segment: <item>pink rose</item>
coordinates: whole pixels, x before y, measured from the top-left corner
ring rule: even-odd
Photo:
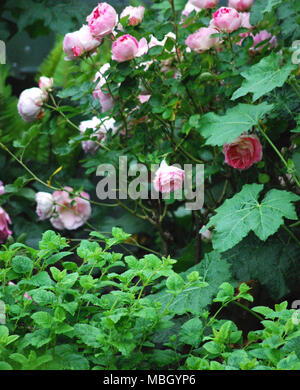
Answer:
[[[213,15],[213,19],[212,24],[214,24],[210,27],[214,27],[219,30],[223,32],[230,33],[240,28],[242,22],[242,18],[238,11],[237,12],[234,8],[224,7],[220,7]]]
[[[253,44],[251,48],[250,47],[250,52],[254,53],[253,52],[262,50],[265,46],[270,46],[268,47],[273,48],[277,46],[277,41],[276,37],[272,35],[272,34],[265,30],[263,30],[258,33],[259,34],[253,35],[251,34],[253,38]],[[264,44],[260,45],[259,44],[264,41],[266,41]]]
[[[104,120],[101,120],[94,116],[91,120],[83,121],[80,123],[79,127],[82,134],[88,129],[93,129],[94,133],[92,136],[96,136],[98,141],[105,140],[107,132],[111,129],[113,134],[115,134],[117,130],[115,124],[115,120],[112,118],[108,118]],[[82,141],[82,146],[85,153],[94,154],[98,150],[99,146],[95,141],[91,140]]]
[[[136,26],[141,23],[144,17],[145,7],[141,6],[136,7],[128,6],[121,12],[120,19],[125,18],[123,17],[129,16],[128,23],[131,26]]]
[[[90,199],[89,195],[85,192],[81,192],[80,195],[81,197],[76,196],[72,199],[69,193],[74,190],[70,187],[65,187],[65,191],[54,191],[53,196],[55,203],[55,210],[56,216],[52,216],[50,221],[55,228],[59,230],[67,229],[70,230],[74,230],[80,227],[87,221],[90,216],[91,212],[91,208],[89,200]]]
[[[253,164],[259,162],[262,158],[262,146],[258,138],[254,135],[241,135],[229,144],[225,144],[223,151],[225,155],[225,162],[229,165],[237,169],[241,169],[241,170],[250,168]]]
[[[88,26],[84,24],[80,29],[80,30],[66,34],[63,41],[63,50],[67,55],[64,59],[68,61],[73,60],[87,53],[88,52],[93,51],[100,45],[101,41],[93,37]]]
[[[140,57],[148,51],[148,47],[146,39],[142,38],[139,42],[133,36],[126,34],[117,39],[117,40],[113,42],[112,47],[112,59],[118,62],[122,62],[126,61],[131,60],[135,57]]]
[[[151,95],[146,93],[145,94],[141,93],[142,94],[139,94],[138,98],[141,104],[143,104],[147,102],[151,97]]]
[[[39,88],[35,87],[28,89],[24,90],[20,95],[17,107],[20,115],[25,122],[31,122],[37,119],[41,119],[44,115],[44,111],[42,107],[44,101],[47,100],[47,94]]]
[[[102,112],[105,112],[114,108],[114,100],[113,98],[107,90],[106,91],[102,91],[102,87],[106,84],[106,79],[104,75],[106,71],[110,68],[110,63],[105,63],[96,74],[93,81],[97,83],[95,88],[93,92],[93,96],[95,99],[99,99],[102,110]]]
[[[35,199],[37,203],[36,212],[39,217],[40,220],[44,220],[50,218],[54,210],[54,200],[52,194],[44,192],[39,192],[37,193],[36,194]]]
[[[194,10],[197,14],[198,13],[201,11],[201,8],[200,8],[195,5],[190,1],[188,1],[185,6],[185,7],[182,12],[182,17],[187,18]]]
[[[214,8],[219,2],[219,0],[189,0],[191,4],[201,9],[207,9]]]
[[[185,174],[184,170],[181,169],[174,166],[168,166],[166,162],[163,160],[160,165],[159,169],[156,172],[155,177],[153,181],[154,187],[156,191],[160,191],[162,193],[168,193],[176,190],[181,188],[184,180]]]
[[[194,33],[189,35],[186,40],[185,42],[186,44],[190,49],[199,53],[203,53],[202,52],[210,49],[217,46],[221,43],[219,38],[217,37],[212,37],[210,36],[214,34],[218,34],[217,30],[210,27],[203,27]]]
[[[39,80],[39,88],[45,92],[50,91],[51,91],[53,84],[53,78],[49,78],[44,76],[41,76]]]
[[[2,195],[6,192],[5,191],[4,185],[2,181],[0,181],[0,195]]]
[[[248,12],[242,12],[244,13],[240,13],[242,20],[241,27],[247,28],[248,29],[252,29],[253,27],[250,23],[250,13]]]
[[[12,231],[8,229],[8,224],[10,224],[12,223],[9,216],[1,206],[0,208],[0,243],[4,243],[9,235],[12,235]]]
[[[247,10],[251,8],[254,3],[254,0],[229,0],[228,6],[234,8],[238,11],[242,12]]]
[[[105,3],[99,3],[97,7],[95,7],[91,14],[87,18],[88,25],[92,34],[95,38],[100,39],[107,35],[111,34],[118,22],[118,16],[114,8],[110,5],[104,2]]]

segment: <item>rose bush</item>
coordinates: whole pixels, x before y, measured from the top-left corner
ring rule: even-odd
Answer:
[[[9,112],[1,124],[0,240],[3,244],[0,254],[2,264],[0,297],[8,308],[8,320],[0,335],[15,338],[10,349],[1,351],[0,367],[6,364],[15,369],[31,367],[27,358],[34,349],[36,367],[74,368],[75,360],[82,369],[169,368],[199,369],[299,369],[300,356],[293,346],[298,342],[299,327],[293,305],[299,293],[300,227],[299,223],[300,161],[300,95],[299,50],[295,43],[300,32],[298,16],[299,6],[292,1],[223,1],[166,0],[154,2],[151,8],[136,2],[118,11],[108,2],[100,3],[79,21],[78,26],[61,36],[30,87],[15,97],[8,85],[8,70],[3,79],[4,98],[0,102]],[[12,109],[16,126],[7,121]]]

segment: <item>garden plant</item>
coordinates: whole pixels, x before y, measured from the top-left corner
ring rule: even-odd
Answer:
[[[137,0],[118,11],[108,0],[102,3],[95,2],[84,17],[76,19],[76,29],[64,31],[70,25],[57,23],[54,47],[43,61],[30,86],[16,94],[9,82],[13,71],[9,63],[0,66],[0,370],[300,370],[300,4],[293,0],[159,0],[150,5]],[[7,5],[6,12],[18,17],[21,25],[34,21],[29,30],[34,32],[43,10],[45,29],[52,27],[54,8],[46,10],[47,0],[38,1],[30,20],[25,11],[34,1],[20,3],[15,11]]]

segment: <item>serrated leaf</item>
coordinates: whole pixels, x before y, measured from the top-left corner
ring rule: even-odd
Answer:
[[[237,244],[253,230],[257,237],[264,241],[270,236],[275,233],[284,222],[283,217],[293,220],[297,220],[297,216],[293,202],[300,199],[299,195],[285,191],[274,189],[268,192],[264,199],[260,203],[258,200],[259,195],[263,188],[263,185],[255,184],[246,184],[240,192],[231,198],[226,200],[216,211],[216,215],[212,217],[206,227],[208,229],[214,226],[215,230],[213,236],[213,248],[223,253]]]
[[[221,116],[211,112],[204,115],[200,118],[197,128],[200,133],[206,140],[206,144],[216,146],[221,146],[232,141],[244,132],[249,130],[258,123],[259,119],[272,110],[273,106],[264,102],[264,103],[257,105],[239,104],[236,106],[227,110],[226,114]]]
[[[231,99],[234,100],[253,92],[253,102],[254,102],[277,87],[282,87],[286,81],[292,70],[296,69],[296,65],[289,63],[282,66],[280,63],[282,56],[273,52],[269,57],[265,57],[259,62],[241,74],[245,79],[239,89],[235,91]]]
[[[201,341],[202,337],[202,331],[203,325],[200,319],[196,317],[184,323],[180,330],[180,340],[184,343],[190,345],[194,347],[198,347]]]

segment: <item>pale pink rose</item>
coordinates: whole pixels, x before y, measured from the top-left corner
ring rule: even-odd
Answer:
[[[103,112],[105,112],[114,108],[114,100],[112,96],[110,94],[107,89],[103,90],[101,89],[105,85],[107,81],[105,76],[104,75],[106,71],[110,68],[110,63],[105,63],[96,74],[93,80],[95,84],[97,82],[96,86],[93,92],[93,96],[95,99],[99,99],[102,111]]]
[[[106,139],[106,135],[109,130],[112,129],[112,134],[116,133],[117,129],[115,125],[115,120],[112,118],[108,118],[101,120],[94,116],[91,120],[83,121],[80,123],[79,128],[82,134],[88,129],[91,129],[95,132],[91,136],[97,137],[98,142]],[[94,154],[98,150],[99,146],[95,141],[91,140],[82,141],[82,146],[85,153]]]
[[[47,100],[47,95],[44,91],[36,87],[32,87],[34,88],[27,89],[22,92],[19,97],[17,108],[20,115],[25,122],[31,122],[37,119],[41,119],[44,115],[44,111],[42,107],[45,100]]]
[[[269,46],[269,48],[273,48],[277,46],[277,41],[276,37],[272,35],[272,34],[265,30],[261,30],[258,34],[253,35],[251,34],[253,38],[253,44],[251,48],[249,49],[251,53],[262,50],[264,47]],[[266,41],[263,45],[258,45],[264,41]]]
[[[159,169],[157,170],[154,178],[153,183],[155,190],[164,193],[168,193],[176,190],[181,188],[184,180],[185,174],[184,170],[174,166],[168,166],[166,162],[163,160],[160,165]]]
[[[216,7],[216,6],[219,2],[219,0],[189,0],[190,3],[199,8],[204,9],[208,9]]]
[[[139,25],[142,21],[144,17],[145,7],[141,6],[136,7],[128,6],[121,12],[120,19],[125,18],[123,17],[129,16],[128,23],[131,26],[135,26]]]
[[[149,94],[140,94],[138,97],[139,100],[141,104],[143,104],[147,102],[151,97],[151,95]]]
[[[1,244],[4,243],[9,235],[12,235],[12,231],[8,229],[8,224],[10,224],[12,223],[9,216],[1,206],[0,209],[0,242]]]
[[[187,18],[190,14],[191,13],[194,11],[197,13],[199,13],[201,10],[201,8],[200,8],[195,5],[190,1],[188,1],[185,6],[181,14],[183,19]]]
[[[114,8],[110,4],[103,2],[105,3],[99,3],[97,7],[95,7],[91,14],[87,18],[88,25],[92,34],[95,38],[100,39],[107,35],[111,34],[118,22],[118,16]]]
[[[194,33],[189,35],[186,40],[185,42],[186,44],[190,49],[199,53],[201,53],[219,45],[220,45],[221,41],[218,37],[212,37],[211,35],[215,34],[219,34],[217,30],[209,27],[203,27]]]
[[[118,38],[112,45],[112,59],[118,62],[122,62],[126,61],[131,60],[136,57],[140,57],[148,52],[148,47],[146,38],[143,38],[138,42],[132,35],[126,34]]]
[[[259,139],[254,135],[241,135],[229,144],[225,144],[223,150],[225,157],[225,162],[229,165],[237,169],[241,170],[250,168],[254,163],[261,161],[262,157],[262,146]]]
[[[122,62],[126,61],[131,60],[136,57],[139,57],[143,55],[148,51],[148,47],[146,39],[142,38],[139,42],[133,36],[126,34],[117,39],[117,40],[113,42],[112,47],[112,59],[118,62]]]
[[[3,195],[5,192],[5,187],[2,181],[0,181],[0,195]]]
[[[41,76],[39,80],[39,88],[45,92],[50,91],[52,90],[53,82],[53,77],[49,78],[45,76]]]
[[[100,45],[101,41],[93,37],[88,26],[84,24],[80,29],[80,30],[66,34],[63,41],[63,50],[67,56],[64,59],[68,61],[73,60],[89,52],[93,52]]]
[[[212,232],[209,230],[208,229],[204,230],[201,234],[201,237],[203,241],[208,242],[212,240]],[[201,230],[205,228],[207,226],[203,225],[203,228],[202,226]]]
[[[87,221],[90,216],[91,212],[91,208],[89,200],[90,198],[88,193],[82,191],[80,194],[81,197],[76,196],[73,199],[69,193],[74,190],[70,187],[65,187],[65,191],[54,191],[53,196],[55,203],[55,216],[53,215],[50,221],[55,228],[59,230],[67,229],[68,230],[74,230],[80,227]]]
[[[228,6],[236,9],[236,10],[241,12],[246,11],[250,9],[254,3],[254,0],[229,0],[228,5]]]
[[[39,192],[37,193],[36,194],[35,199],[37,203],[36,212],[39,217],[40,220],[44,220],[50,218],[54,210],[54,200],[52,194],[44,192]]]
[[[244,12],[240,13],[242,20],[241,27],[249,29],[252,29],[253,27],[250,23],[250,13],[248,12]]]
[[[240,28],[242,23],[242,18],[239,12],[233,8],[227,7],[220,7],[213,15],[212,27],[214,27],[219,30],[223,32],[230,33]]]

